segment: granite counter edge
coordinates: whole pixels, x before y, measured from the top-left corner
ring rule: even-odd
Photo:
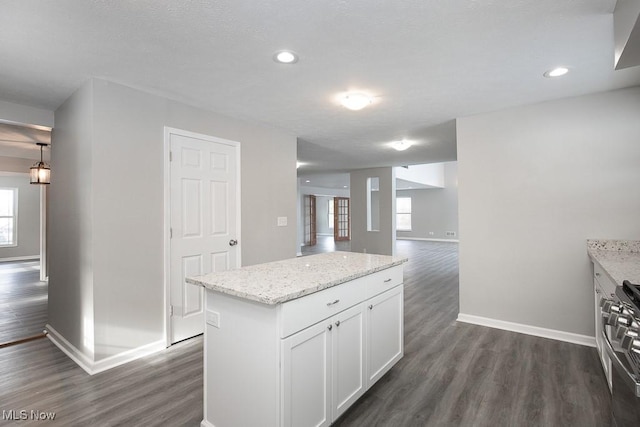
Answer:
[[[263,297],[259,295],[237,291],[237,290],[187,277],[185,281],[190,284],[201,286],[209,290],[244,299],[268,305],[275,305],[280,304],[305,296],[330,288],[355,279],[400,265],[408,261],[408,258],[400,258],[393,261],[388,264],[361,271],[339,279],[314,286],[298,291],[289,293],[272,298]]]

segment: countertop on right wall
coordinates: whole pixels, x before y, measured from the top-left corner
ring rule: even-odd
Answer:
[[[587,252],[592,261],[600,266],[609,277],[616,285],[621,286],[623,281],[628,280],[635,284],[640,284],[640,241],[632,240],[603,240],[589,239],[587,242]]]

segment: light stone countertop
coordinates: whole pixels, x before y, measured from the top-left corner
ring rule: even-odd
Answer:
[[[249,266],[237,269],[186,278],[187,283],[199,285],[211,290],[270,305],[282,303],[382,270],[407,262],[408,258],[348,252],[332,252],[315,255],[305,256],[279,261]]]
[[[587,252],[593,262],[598,264],[614,283],[621,287],[623,280],[628,280],[632,283],[636,284],[640,284],[640,241],[618,240],[587,240]]]

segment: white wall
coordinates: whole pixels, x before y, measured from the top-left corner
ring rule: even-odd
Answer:
[[[164,339],[163,226],[163,175],[164,125],[241,142],[242,242],[242,263],[246,265],[293,257],[296,253],[296,138],[275,129],[246,123],[96,78],[85,85],[56,112],[56,128],[53,135],[52,154],[52,169],[64,171],[69,180],[52,182],[51,206],[51,228],[63,230],[75,236],[69,242],[59,231],[51,236],[51,290],[55,303],[50,308],[51,325],[79,349],[83,338],[74,331],[59,330],[57,325],[82,324],[85,314],[63,300],[56,289],[69,288],[71,301],[78,302],[80,289],[88,285],[93,292],[92,299],[95,355],[96,361]],[[91,262],[82,263],[84,268],[77,267],[78,261],[64,252],[86,253]],[[75,217],[90,228],[79,233],[71,220]],[[87,152],[86,166],[80,170],[76,167],[78,156]],[[277,216],[289,217],[289,227],[277,227]],[[73,272],[86,271],[89,277],[85,278]],[[86,92],[91,99],[81,102]],[[90,128],[88,132],[81,132],[86,125]]]
[[[441,188],[445,186],[444,169],[444,163],[434,163],[430,164],[411,165],[407,167],[395,167],[396,179],[400,179],[402,180],[425,185],[432,187],[437,187]]]
[[[0,156],[0,171],[16,173],[23,173],[27,171],[33,166],[36,161],[28,159],[8,156]]]
[[[90,81],[79,89],[56,110],[56,127],[52,132],[51,167],[52,171],[49,191],[48,222],[49,283],[48,312],[48,323],[89,360],[94,359],[94,316],[93,267],[94,254],[93,247],[93,153],[93,85]]]
[[[640,239],[640,87],[623,90],[565,99],[458,119],[457,128],[459,178],[460,262],[460,313],[590,336],[594,334],[592,272],[586,252],[586,238]]]
[[[457,162],[447,162],[441,164],[444,171],[444,188],[404,190],[397,190],[397,197],[412,197],[412,231],[397,231],[397,238],[455,239],[459,238],[458,227],[458,201]],[[446,236],[447,231],[454,231],[457,236]]]
[[[395,231],[395,199],[396,191],[395,174],[393,168],[384,168],[362,169],[351,172],[350,186],[351,202],[351,251],[356,252],[362,252],[386,255],[394,255],[396,238]],[[367,231],[367,181],[368,177],[379,177],[379,231]]]
[[[23,175],[9,176],[0,176],[0,187],[14,188],[18,188],[18,197],[17,246],[13,247],[0,247],[0,261],[4,259],[30,257],[39,258],[40,254],[40,185],[30,185],[30,180],[28,174]]]

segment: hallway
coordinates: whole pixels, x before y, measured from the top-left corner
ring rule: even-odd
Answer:
[[[0,344],[1,344],[41,334],[47,321],[47,307],[48,295],[47,282],[40,282],[40,272],[39,261],[35,260],[28,261],[0,262],[0,326]]]

